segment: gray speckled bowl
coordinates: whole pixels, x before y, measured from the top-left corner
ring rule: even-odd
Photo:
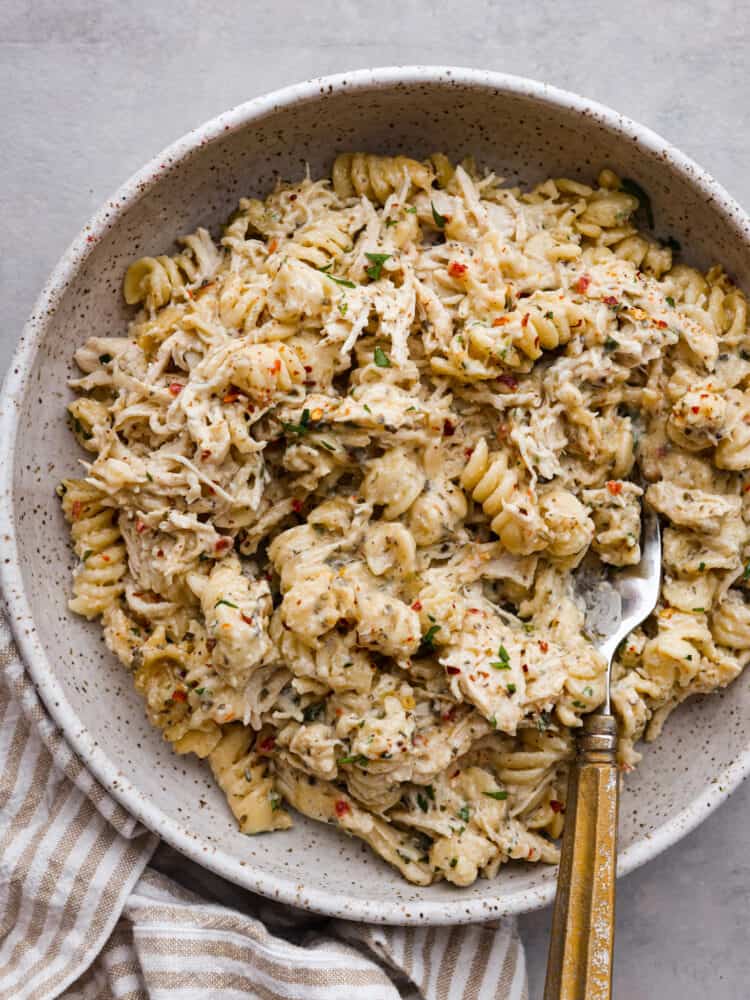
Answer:
[[[359,72],[308,82],[249,102],[207,123],[174,144],[124,185],[86,227],[56,267],[25,330],[5,385],[0,431],[2,583],[20,648],[46,705],[82,759],[121,803],[183,853],[243,886],[300,906],[345,917],[395,923],[453,923],[531,909],[552,900],[556,872],[552,867],[507,865],[497,878],[460,891],[445,883],[422,889],[408,885],[360,844],[326,827],[298,818],[293,831],[249,838],[238,833],[221,796],[200,761],[175,756],[148,723],[129,676],[104,647],[98,624],[89,624],[66,610],[72,557],[54,486],[76,468],[78,453],[64,415],[74,347],[91,333],[121,333],[128,318],[119,292],[126,263],[137,255],[169,252],[177,235],[225,220],[241,195],[266,193],[279,177],[298,178],[308,162],[314,175],[327,174],[334,154],[344,150],[403,151],[419,157],[437,149],[459,158],[469,152],[504,176],[525,183],[560,174],[588,180],[605,164],[634,179],[651,193],[659,236],[674,235],[688,248],[687,259],[704,266],[717,259],[746,287],[750,287],[750,220],[717,183],[658,136],[605,108],[538,83],[483,71],[413,67]],[[620,873],[626,873],[674,843],[719,804],[750,769],[750,687],[744,677],[724,693],[687,704],[675,715],[636,773],[628,777],[622,803]]]

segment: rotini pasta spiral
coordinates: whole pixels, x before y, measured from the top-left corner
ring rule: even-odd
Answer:
[[[212,278],[220,262],[220,257],[207,230],[200,228],[193,234],[180,239],[186,250],[175,256],[143,257],[131,264],[126,273],[123,287],[124,299],[130,306],[143,302],[149,309],[156,310],[166,305],[174,297],[184,293],[192,286]]]
[[[434,180],[434,174],[429,167],[405,156],[381,156],[363,153],[348,153],[339,155],[334,162],[332,174],[334,190],[339,197],[344,198],[360,195],[380,204],[384,204],[390,195],[401,190],[407,184],[409,193],[419,190],[429,190]]]
[[[63,511],[70,524],[76,554],[82,562],[74,575],[73,587],[74,597],[69,603],[71,610],[90,619],[97,617],[115,602],[124,589],[123,579],[126,572],[125,549],[117,523],[117,514],[112,508],[103,506],[103,494],[83,480],[66,479],[62,484]]]

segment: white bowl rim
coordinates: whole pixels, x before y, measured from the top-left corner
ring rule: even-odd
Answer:
[[[422,899],[408,906],[402,901],[347,899],[328,889],[305,885],[302,897],[298,881],[273,875],[205,842],[161,812],[118,769],[69,705],[36,631],[24,589],[16,536],[13,497],[13,474],[18,414],[44,327],[62,295],[100,237],[110,229],[123,210],[137,202],[165,170],[209,142],[244,127],[278,109],[314,100],[322,93],[367,91],[401,84],[454,85],[481,90],[492,89],[565,110],[592,115],[611,132],[627,137],[638,147],[661,158],[717,207],[739,240],[747,242],[750,218],[732,196],[695,162],[650,129],[597,102],[541,82],[504,73],[461,67],[409,65],[362,69],[307,80],[249,100],[221,114],[179,138],[128,179],[89,221],[59,260],[37,300],[5,377],[0,404],[0,534],[4,550],[0,565],[0,583],[16,644],[43,701],[73,749],[103,786],[137,819],[190,859],[239,885],[274,899],[328,915],[378,923],[439,925],[494,919],[501,915],[527,912],[549,904],[555,895],[555,881],[493,897],[469,897],[457,892],[454,901]],[[624,849],[618,857],[618,875],[627,874],[679,841],[723,802],[750,772],[750,746],[679,812],[647,836]]]

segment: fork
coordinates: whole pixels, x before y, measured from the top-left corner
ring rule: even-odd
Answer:
[[[658,515],[645,507],[642,531],[642,556],[638,565],[609,574],[592,552],[576,573],[576,586],[586,608],[585,632],[607,661],[606,698],[603,709],[585,716],[575,759],[570,768],[565,822],[543,1000],[606,1000],[611,996],[618,816],[617,725],[611,710],[610,688],[612,660],[621,641],[654,610],[659,596],[661,568],[661,541]]]

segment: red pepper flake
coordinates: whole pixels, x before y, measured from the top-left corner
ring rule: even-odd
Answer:
[[[275,739],[273,736],[269,736],[259,743],[259,750],[265,752],[269,752],[274,748],[275,744]]]
[[[451,722],[454,720],[457,710],[457,706],[453,705],[449,711],[441,716],[442,720],[447,722]]]
[[[586,292],[592,280],[590,276],[586,274],[580,276],[573,286],[574,290],[582,294]]]
[[[201,453],[201,459],[203,460],[207,460],[211,455],[212,454],[211,450],[203,450]]]
[[[524,673],[528,673],[528,666],[527,664],[523,664],[522,666],[522,670]]]
[[[277,358],[276,360],[269,370],[273,374],[277,374],[281,369],[281,361]]]
[[[521,323],[521,327],[525,329],[528,325],[530,313],[526,313],[523,317]]]
[[[619,305],[619,300],[614,296],[609,295],[603,298],[603,302],[607,305],[611,307],[615,307],[615,306]]]
[[[492,327],[499,327],[507,324],[511,319],[507,316],[502,316],[494,319],[492,323]]]
[[[446,672],[450,675],[457,675],[461,673],[461,669],[456,667],[450,666],[446,666]]]
[[[476,614],[481,613],[481,609],[472,607],[472,608],[467,609],[469,613],[474,613]]]
[[[75,500],[71,507],[71,515],[73,520],[77,520],[81,515],[83,509],[83,505],[81,501]]]
[[[621,494],[623,489],[623,484],[619,481],[608,481],[606,484],[607,488],[611,495],[615,496]]]
[[[443,431],[444,435],[449,437],[454,435],[456,429],[454,424],[450,420],[446,419],[443,425]]]
[[[181,392],[184,387],[182,384],[174,382],[169,385],[169,391],[172,395],[176,397]]]
[[[662,320],[656,320],[655,323],[656,326],[661,329],[665,329],[668,327],[668,323]]]
[[[551,808],[554,813],[560,813],[564,811],[564,807],[563,803],[558,800],[552,799],[549,804]]]
[[[454,261],[449,264],[448,273],[453,277],[463,277],[466,273],[468,269],[467,265],[465,265]]]
[[[209,652],[212,652],[216,645],[217,641],[217,640],[213,639],[209,639],[206,641],[206,645]]]
[[[549,646],[548,642],[543,640],[539,640],[538,643],[540,650],[544,653],[548,652]]]
[[[275,252],[278,247],[278,239],[274,238],[269,242],[268,247],[268,252],[271,253]]]
[[[464,449],[464,454],[467,459],[471,458],[472,454],[473,454],[474,448],[468,448]]]
[[[500,384],[514,391],[518,388],[518,381],[513,375],[507,374],[501,374],[497,380]]]
[[[292,509],[297,515],[302,509],[302,500],[292,500]]]
[[[413,604],[411,605],[411,609],[418,612],[418,611],[422,610],[422,605],[420,601],[419,600],[415,600]]]
[[[310,373],[312,373],[313,369],[312,366],[305,365],[304,368],[305,372]]]
[[[223,402],[229,404],[237,401],[240,397],[240,392],[228,392],[223,398]]]
[[[691,411],[695,414],[698,414],[700,411],[700,407],[696,405],[691,407]]]
[[[248,616],[241,612],[240,616],[243,622],[244,622],[249,625],[253,625],[253,621],[252,617]]]
[[[216,542],[214,547],[216,552],[222,551],[233,545],[233,541],[231,538],[223,537]]]
[[[335,802],[334,807],[336,816],[340,818],[347,814],[351,812],[351,807],[344,799],[340,799]]]
[[[142,533],[147,530],[147,526],[142,520],[138,519],[135,526],[138,533]]]
[[[186,702],[187,700],[187,694],[185,690],[181,689],[175,689],[172,693],[171,698],[173,701]]]
[[[162,559],[164,558],[164,549],[157,549],[156,552],[157,556]]]

